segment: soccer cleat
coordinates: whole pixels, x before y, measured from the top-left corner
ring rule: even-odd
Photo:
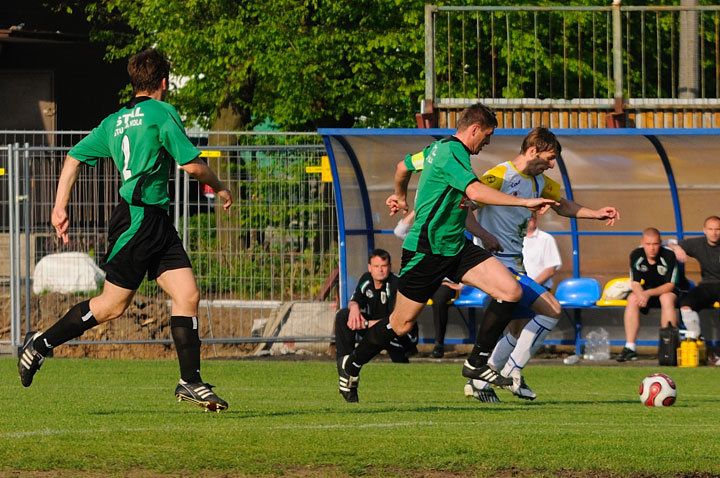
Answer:
[[[479,367],[474,367],[466,360],[463,366],[462,375],[467,378],[481,380],[485,381],[495,386],[511,390],[514,381],[511,378],[505,377],[486,364]]]
[[[179,402],[186,401],[196,404],[201,407],[206,411],[212,411],[219,412],[228,409],[228,403],[216,395],[212,390],[214,386],[207,383],[198,382],[196,383],[190,383],[180,380],[175,391],[175,396]]]
[[[620,362],[631,361],[637,360],[638,356],[636,352],[626,347],[624,347],[619,355],[617,356],[616,361]]]
[[[432,358],[443,358],[444,356],[444,346],[442,345],[435,345],[431,355]]]
[[[345,371],[345,365],[350,356],[348,354],[342,358],[342,362],[338,368],[339,380],[339,392],[348,403],[357,403],[359,400],[357,388],[359,380],[359,376],[352,376]]]
[[[512,393],[518,397],[522,399],[529,400],[533,400],[538,396],[533,390],[529,388],[525,382],[524,378],[521,374],[519,369],[515,369],[511,375],[513,381],[513,385],[511,389]]]
[[[479,388],[474,385],[473,380],[468,380],[464,387],[464,393],[467,398],[472,397],[478,400],[483,403],[499,403],[501,402],[492,388],[488,386],[484,388]]]
[[[33,380],[34,375],[40,368],[45,359],[46,358],[36,351],[34,347],[34,342],[37,337],[41,335],[41,332],[31,332],[27,332],[18,363],[18,370],[21,382],[24,387],[29,387]]]

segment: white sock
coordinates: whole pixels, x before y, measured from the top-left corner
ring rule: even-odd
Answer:
[[[636,343],[632,342],[626,342],[625,347],[633,351],[636,351]]]
[[[517,339],[509,333],[498,341],[487,363],[492,367],[497,370],[501,369],[506,363],[517,343]]]
[[[534,319],[529,322],[523,329],[517,341],[517,345],[511,354],[501,373],[504,376],[510,376],[514,369],[522,370],[543,343],[544,339],[557,324],[558,320],[547,316],[537,315]]]
[[[695,332],[697,337],[700,335],[700,321],[699,316],[697,312],[691,309],[682,308],[680,309],[682,320],[687,330],[691,332]]]

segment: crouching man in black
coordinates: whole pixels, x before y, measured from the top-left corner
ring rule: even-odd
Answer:
[[[391,259],[389,253],[382,249],[375,249],[370,255],[368,265],[368,272],[362,275],[348,304],[348,308],[341,309],[336,313],[335,326],[338,371],[340,370],[342,358],[354,350],[356,341],[380,320],[388,317],[394,308],[398,283],[398,277],[391,272]],[[408,356],[417,353],[418,329],[417,323],[409,333],[394,340],[386,347],[387,352],[393,362],[400,363],[409,363]],[[351,387],[343,383],[341,373],[339,391],[347,402],[358,402],[357,387]]]

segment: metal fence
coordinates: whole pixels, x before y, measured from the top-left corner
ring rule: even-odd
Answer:
[[[325,151],[320,138],[315,134],[283,133],[194,132],[191,136],[198,144],[206,160],[232,191],[235,205],[227,212],[216,204],[213,192],[204,188],[178,167],[170,180],[171,214],[192,261],[202,298],[200,312],[204,343],[213,344],[214,354],[252,351],[261,343],[329,341],[333,296],[323,299],[320,293],[337,267],[337,223],[332,185],[322,173]],[[99,290],[58,291],[54,283],[39,281],[46,277],[48,256],[67,251],[82,252],[99,265],[107,245],[107,221],[119,198],[120,177],[111,160],[100,161],[95,168],[84,167],[73,191],[68,212],[71,220],[70,243],[65,246],[56,238],[50,220],[59,173],[68,149],[82,137],[84,132],[42,132],[0,131],[0,171],[0,261],[0,308],[0,343],[17,348],[26,329],[46,329],[76,302],[95,295]],[[169,298],[152,282],[144,281],[124,317],[96,327],[72,343],[84,345],[109,344],[169,344]],[[60,262],[69,283],[79,282],[81,259],[74,257]],[[300,322],[286,331],[279,326],[293,318],[293,305],[302,304],[295,317]],[[89,347],[67,347],[67,355],[87,354]],[[123,356],[143,355],[142,348],[124,348]]]
[[[598,116],[597,111],[612,111],[622,100],[639,127],[718,127],[717,117],[702,114],[720,109],[720,6],[621,6],[614,6],[426,6],[425,29],[425,54],[426,98],[440,109],[458,110],[477,99],[506,111],[501,127],[529,127],[542,120],[553,122],[553,127],[604,127],[605,115]],[[446,121],[440,120],[440,126],[454,126],[454,117]],[[670,115],[676,110],[687,117]]]

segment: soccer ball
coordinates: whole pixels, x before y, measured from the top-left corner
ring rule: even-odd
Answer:
[[[669,406],[674,405],[677,394],[676,384],[668,375],[661,373],[654,373],[644,378],[639,388],[639,394],[640,400],[644,405],[656,407]]]

